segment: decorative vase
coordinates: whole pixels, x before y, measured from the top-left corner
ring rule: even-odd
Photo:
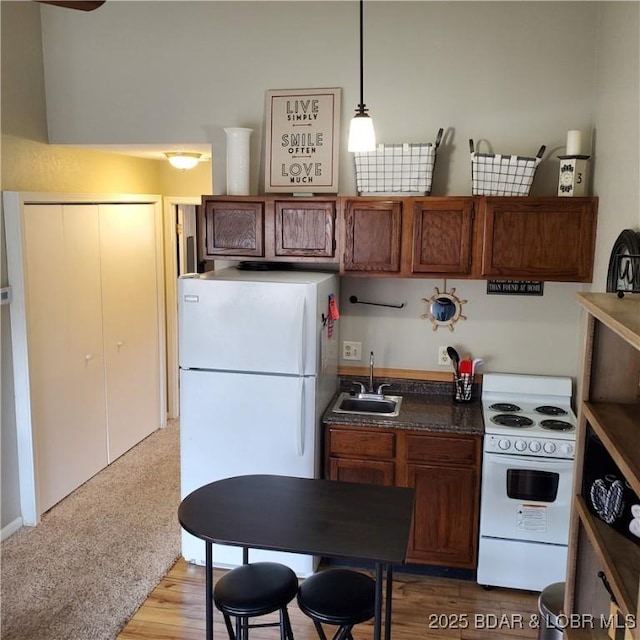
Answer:
[[[227,195],[249,195],[250,173],[250,147],[249,143],[251,134],[254,129],[237,127],[228,127],[224,129],[226,136],[226,167],[227,173],[226,177],[227,191]]]

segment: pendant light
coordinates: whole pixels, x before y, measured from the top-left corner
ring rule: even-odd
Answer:
[[[355,116],[351,119],[348,142],[348,151],[353,152],[361,152],[374,151],[376,146],[375,139],[375,133],[372,120],[364,103],[364,55],[363,38],[364,22],[363,18],[364,10],[364,0],[360,0],[360,102],[357,107]]]

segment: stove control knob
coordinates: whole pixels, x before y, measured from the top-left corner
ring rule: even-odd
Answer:
[[[564,455],[565,455],[569,456],[573,454],[573,446],[574,445],[566,443],[568,444],[563,444],[560,448],[560,452]]]
[[[556,445],[552,442],[545,442],[543,446],[544,451],[549,454],[553,453],[556,449]]]
[[[528,444],[530,450],[535,453],[540,451],[541,447],[541,445],[539,441],[534,440],[534,441],[529,442],[529,446]]]
[[[527,447],[526,442],[525,442],[521,440],[517,440],[514,445],[516,450],[522,452],[520,451],[525,451]]]
[[[503,450],[506,450],[510,448],[511,442],[507,439],[500,439],[498,442],[498,447]]]

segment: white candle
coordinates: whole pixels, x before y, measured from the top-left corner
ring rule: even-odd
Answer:
[[[582,132],[579,130],[569,130],[567,134],[566,155],[571,156],[576,156],[581,155],[581,144]]]

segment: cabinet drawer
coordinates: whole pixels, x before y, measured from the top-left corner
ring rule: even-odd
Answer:
[[[407,460],[414,462],[432,462],[439,465],[446,464],[457,464],[472,465],[476,464],[478,447],[478,441],[473,438],[450,437],[444,436],[407,435]]]
[[[389,459],[395,456],[395,434],[387,432],[378,432],[359,430],[345,430],[330,428],[329,455],[337,455],[364,458]]]
[[[336,457],[329,457],[329,478],[335,481],[375,484],[386,486],[394,486],[395,477],[394,476],[395,467],[394,463],[390,461],[374,460],[360,460],[352,458]]]

